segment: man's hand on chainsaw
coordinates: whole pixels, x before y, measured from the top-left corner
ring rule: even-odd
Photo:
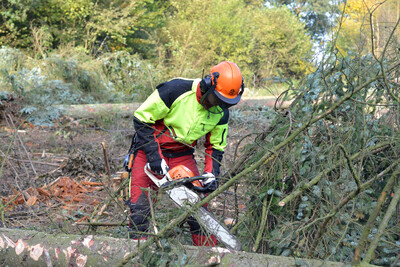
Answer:
[[[199,192],[209,193],[214,191],[218,188],[219,184],[219,180],[211,173],[205,173],[201,176],[208,178],[203,181],[203,187],[200,187],[194,186],[193,189]]]
[[[164,159],[160,159],[162,160],[159,160],[148,163],[147,164],[148,169],[150,169],[150,171],[157,175],[164,175],[168,173],[169,169],[169,168],[165,160]]]

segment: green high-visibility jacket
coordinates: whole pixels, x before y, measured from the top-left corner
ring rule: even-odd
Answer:
[[[226,146],[226,140],[228,129],[228,122],[229,114],[228,110],[223,110],[217,106],[207,110],[200,103],[201,93],[199,87],[200,79],[193,80],[178,78],[157,86],[157,90],[153,92],[141,106],[135,111],[134,116],[135,128],[137,133],[139,145],[145,152],[149,162],[161,159],[166,152],[170,157],[176,151],[178,156],[183,151],[187,151],[193,147],[198,139],[205,135],[206,136],[205,145],[206,149],[205,172],[213,172],[215,176],[219,174],[219,166],[222,159],[223,151]]]

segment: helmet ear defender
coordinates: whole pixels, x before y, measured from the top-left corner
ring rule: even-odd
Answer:
[[[202,94],[206,93],[208,91],[212,84],[211,77],[211,75],[207,75],[201,80],[200,85],[200,87]]]
[[[213,74],[212,72],[212,76],[209,74],[204,77],[201,81],[200,83],[200,87],[201,91],[203,94],[207,92],[211,89],[215,89],[215,87],[217,83],[217,78],[219,77],[219,73],[218,72],[214,72]],[[214,80],[213,82],[213,78],[214,76]]]
[[[237,94],[242,95],[244,93],[245,87],[243,78],[242,77],[242,81],[239,93]]]

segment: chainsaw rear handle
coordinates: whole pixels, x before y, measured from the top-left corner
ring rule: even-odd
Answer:
[[[149,163],[146,163],[145,168],[144,166],[144,171],[149,178],[153,181],[156,186],[160,188],[164,184],[171,180],[171,179],[168,174],[164,175],[164,177],[160,179],[158,178],[151,172]]]

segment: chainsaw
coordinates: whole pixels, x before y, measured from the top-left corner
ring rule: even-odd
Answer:
[[[193,172],[183,165],[179,165],[173,168],[163,177],[159,179],[151,172],[147,163],[144,169],[144,171],[154,183],[158,187],[166,192],[175,204],[180,207],[189,207],[194,204],[195,204],[201,200],[200,196],[189,188],[201,187],[201,180],[207,179],[207,177],[199,176],[194,176]],[[241,250],[241,244],[237,238],[229,232],[229,230],[224,226],[205,208],[202,207],[197,211],[196,218],[203,227],[205,227],[209,233],[215,236],[217,240],[224,244],[227,248],[238,251]]]

